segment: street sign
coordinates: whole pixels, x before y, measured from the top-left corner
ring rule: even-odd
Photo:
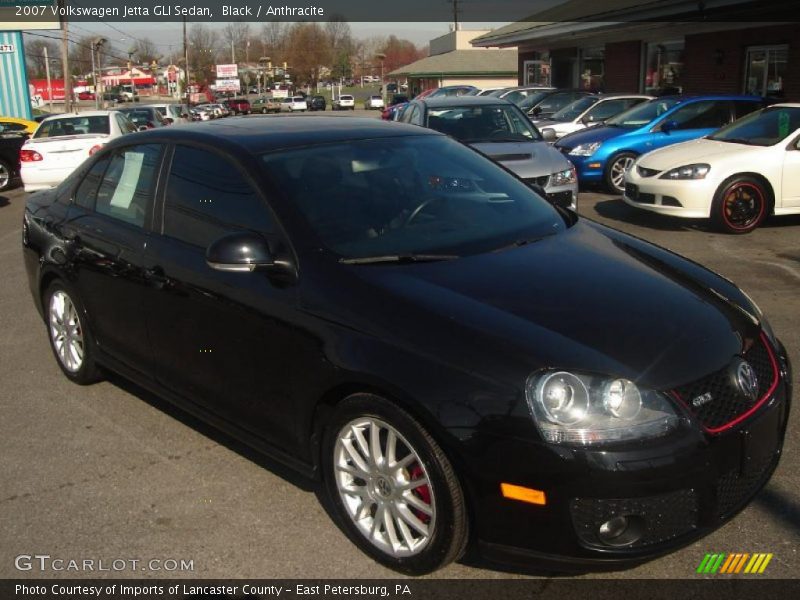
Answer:
[[[240,92],[240,82],[238,78],[236,79],[217,79],[215,83],[215,91],[236,92]]]
[[[216,67],[216,73],[217,79],[229,79],[238,78],[238,68],[237,64],[217,64]]]

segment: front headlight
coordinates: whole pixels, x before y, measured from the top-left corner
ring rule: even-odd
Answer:
[[[633,382],[625,379],[550,370],[533,374],[528,380],[526,388],[527,401],[539,430],[546,441],[558,444],[589,445],[649,438],[663,435],[671,431],[678,425],[679,417],[668,399],[656,391],[640,388]]]
[[[706,164],[691,164],[669,170],[660,176],[659,179],[680,180],[693,180],[704,179],[710,170],[710,165]]]
[[[576,171],[574,167],[568,169],[551,174],[550,183],[553,186],[561,186],[573,184],[577,181]]]
[[[571,150],[568,154],[575,156],[591,156],[598,150],[601,145],[601,142],[592,142],[594,143],[580,144]]]

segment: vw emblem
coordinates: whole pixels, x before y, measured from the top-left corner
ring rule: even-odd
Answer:
[[[734,366],[734,377],[736,385],[742,395],[751,401],[755,401],[757,399],[759,387],[757,375],[754,369],[747,361],[740,359]]]

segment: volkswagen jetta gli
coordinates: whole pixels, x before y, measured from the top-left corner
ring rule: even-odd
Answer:
[[[118,372],[307,475],[321,479],[342,529],[370,556],[394,569],[420,575],[459,559],[469,542],[491,559],[564,568],[604,568],[631,565],[675,549],[711,531],[736,514],[766,484],[780,456],[789,408],[791,379],[785,351],[754,303],[732,283],[684,258],[551,205],[503,167],[444,135],[417,127],[361,119],[305,118],[266,121],[245,117],[124,136],[97,153],[58,188],[30,196],[23,222],[24,257],[33,298],[44,319],[56,361],[69,380],[87,385],[107,370]]]

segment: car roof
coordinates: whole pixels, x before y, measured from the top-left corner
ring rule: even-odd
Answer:
[[[507,100],[495,97],[477,96],[451,96],[449,97],[427,97],[417,100],[417,102],[424,104],[429,108],[437,108],[457,106],[494,105],[502,104],[511,105],[513,104]]]
[[[678,95],[671,95],[657,96],[654,100],[661,100],[674,99],[682,102],[692,100],[692,101],[701,100],[745,100],[757,102],[763,101],[765,99],[759,96],[736,94],[682,94]]]
[[[259,153],[314,145],[370,139],[441,134],[432,130],[412,125],[369,118],[347,118],[320,116],[304,116],[277,118],[258,115],[252,115],[188,124],[176,124],[156,131],[129,134],[114,141],[116,145],[133,142],[141,143],[158,138],[162,141],[191,141],[216,146],[236,146],[250,153]]]

